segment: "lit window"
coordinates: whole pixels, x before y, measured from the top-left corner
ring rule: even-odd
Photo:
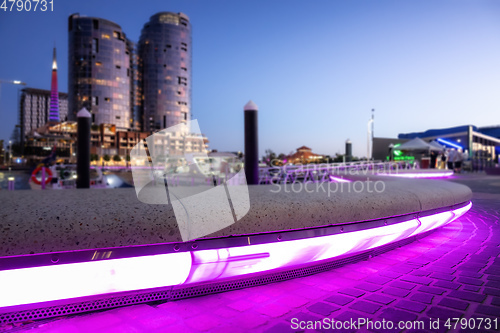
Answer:
[[[101,38],[106,39],[110,39],[110,35],[106,34],[103,33],[101,36]]]
[[[99,49],[99,43],[98,45],[99,40],[97,38],[93,38],[92,41],[92,52],[94,53],[98,53]]]
[[[96,66],[100,66],[103,64],[101,62],[97,62],[96,60],[95,64]]]

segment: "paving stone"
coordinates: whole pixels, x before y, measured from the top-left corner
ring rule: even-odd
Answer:
[[[312,314],[304,312],[300,312],[289,315],[286,318],[287,321],[291,323],[293,318],[299,321],[305,321],[303,322],[310,321],[319,321],[323,319],[323,318],[314,314]]]
[[[468,301],[480,302],[479,303],[483,302],[486,297],[485,295],[464,291],[452,291],[447,295],[450,297],[456,298]]]
[[[326,303],[322,302],[318,302],[306,308],[310,311],[314,313],[319,314],[326,317],[330,315],[332,312],[340,310],[342,308]]]
[[[367,291],[372,292],[374,292],[381,289],[382,287],[378,285],[370,283],[362,283],[355,286],[355,288],[356,288]]]
[[[246,311],[255,306],[255,304],[251,302],[244,300],[241,300],[231,303],[230,302],[227,306],[235,310],[242,312]]]
[[[364,281],[367,282],[372,283],[380,285],[384,285],[393,280],[390,278],[382,276],[371,276],[373,277],[369,277]]]
[[[430,278],[421,276],[405,275],[407,276],[402,277],[401,280],[404,281],[420,284],[429,286],[434,280]]]
[[[387,305],[394,301],[395,299],[396,298],[388,297],[383,295],[377,294],[373,293],[375,294],[371,294],[364,298],[364,299],[379,303],[386,305]]]
[[[411,283],[399,281],[394,281],[388,285],[390,285],[392,287],[400,288],[401,289],[412,290],[416,285]]]
[[[283,323],[279,323],[264,331],[266,333],[288,333],[292,331],[291,327],[292,327],[290,323],[287,324]]]
[[[275,302],[273,303],[267,304],[263,306],[255,307],[255,311],[273,318],[279,317],[291,311],[291,308],[286,305],[287,304],[282,304]]]
[[[277,301],[281,304],[285,304],[290,307],[296,308],[304,305],[308,303],[310,301],[309,300],[303,297],[294,295],[286,295],[277,299]]]
[[[441,288],[431,287],[427,286],[423,286],[418,289],[418,291],[419,291],[436,295],[441,295],[446,292],[446,290]]]
[[[461,285],[457,283],[445,281],[443,281],[439,280],[441,281],[436,281],[433,285],[433,286],[440,287],[448,289],[452,289],[454,290],[458,289]]]
[[[444,298],[437,304],[439,305],[463,311],[466,310],[469,304],[469,303],[450,298]]]
[[[477,286],[468,285],[464,285],[462,289],[462,290],[467,291],[475,292],[479,292],[481,288]]]
[[[406,297],[410,292],[403,289],[391,287],[385,288],[387,289],[382,290],[382,293],[388,294],[390,295],[402,297]]]
[[[345,296],[343,295],[336,294],[334,295],[329,297],[325,299],[325,301],[337,304],[343,306],[353,301],[354,299],[355,298]]]
[[[354,303],[349,306],[350,308],[363,312],[371,314],[373,314],[381,308],[382,306],[377,304],[361,300]]]
[[[339,293],[349,295],[355,297],[359,297],[365,294],[365,292],[363,292],[357,289],[351,288],[346,288],[338,291]]]
[[[500,317],[500,307],[496,307],[484,305],[479,304],[475,311],[477,313],[489,315],[497,317]]]
[[[484,287],[483,293],[489,295],[500,296],[500,290],[495,288],[486,287],[485,289]]]
[[[269,321],[269,317],[253,312],[248,312],[243,315],[237,316],[231,319],[232,323],[237,326],[242,328],[243,330],[247,331],[254,328],[264,325]],[[176,331],[171,331],[174,332]]]
[[[397,303],[394,306],[401,309],[420,313],[421,312],[425,310],[426,306],[421,303],[406,300],[402,300]]]
[[[487,274],[489,274],[500,275],[500,269],[496,268],[489,267],[491,268],[487,268],[484,272]]]
[[[222,324],[220,320],[218,320],[215,316],[206,314],[201,314],[201,315],[185,320],[184,323],[190,327],[196,330],[201,331],[206,331],[218,326]]]
[[[388,270],[378,273],[382,276],[387,277],[394,279],[401,277],[402,275],[403,274],[392,271],[386,271]]]
[[[427,304],[431,304],[434,297],[432,295],[424,293],[415,293],[410,296],[410,298],[411,300]]]
[[[473,272],[467,271],[461,271],[460,270],[459,275],[463,276],[467,276],[468,277],[480,279],[484,274],[480,273]]]
[[[381,318],[395,322],[402,321],[412,321],[417,319],[418,317],[416,314],[400,310],[393,308],[384,308],[379,316],[379,318]]]
[[[437,272],[448,274],[452,274],[456,272],[456,269],[453,269],[449,267],[437,266],[433,266],[432,268],[428,268],[431,270]]]
[[[462,317],[463,313],[452,310],[445,308],[433,306],[426,313],[429,317],[434,318],[438,318],[442,320],[446,320],[449,318],[458,318]]]
[[[495,288],[500,289],[500,281],[489,280],[491,281],[487,281],[485,285],[487,287],[491,287]]]
[[[425,270],[421,269],[417,269],[419,270],[416,270],[412,272],[410,272],[410,275],[419,276],[427,277],[428,276],[433,273],[430,271]]]
[[[480,286],[484,284],[484,282],[478,279],[467,277],[459,277],[457,281],[457,282],[467,284],[476,286]],[[500,285],[499,283],[499,287],[500,289]]]
[[[360,318],[366,318],[366,315],[359,314],[355,312],[349,311],[345,311],[335,316],[335,319],[339,321],[349,321],[352,319],[353,321],[357,321]]]
[[[391,267],[390,266],[389,271],[391,271],[399,273],[405,273],[405,274],[409,273],[415,269],[415,267],[410,267],[407,265],[403,266],[399,266]]]
[[[452,281],[456,278],[454,276],[450,274],[438,273],[434,273],[429,277],[431,278],[448,281]]]
[[[498,297],[493,297],[491,303],[493,305],[500,306],[500,298]]]
[[[500,281],[500,275],[487,275],[486,279],[489,280],[491,280]]]
[[[219,306],[215,309],[214,310],[214,314],[215,314],[226,319],[234,317],[239,314],[240,314],[240,312],[227,307],[228,306]]]
[[[483,267],[484,269],[485,265],[477,264],[464,264],[457,267],[458,272],[459,271],[464,271],[479,272]]]

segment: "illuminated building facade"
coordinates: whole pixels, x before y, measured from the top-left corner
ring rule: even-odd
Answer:
[[[161,12],[152,16],[149,21],[143,27],[137,49],[138,61],[138,87],[141,97],[140,116],[143,130],[152,132],[191,120],[191,26],[188,17],[182,13]]]
[[[30,88],[26,88],[21,90],[20,107],[20,133],[22,146],[24,146],[26,136],[33,134],[33,131],[41,127],[50,122],[50,118],[51,110],[55,109],[53,95],[53,91]],[[68,110],[68,94],[59,92],[57,93],[58,109],[58,116],[61,122],[67,120]]]
[[[133,68],[132,64],[133,43],[128,40],[119,25],[105,19],[81,16],[73,13],[69,18],[68,26],[69,34],[68,55],[69,53],[68,67],[69,120],[76,120],[76,114],[82,107],[86,107],[92,114],[92,122],[97,125],[104,124],[114,124],[118,128],[128,129],[133,127],[133,118],[131,104],[134,100],[132,95],[133,83]]]

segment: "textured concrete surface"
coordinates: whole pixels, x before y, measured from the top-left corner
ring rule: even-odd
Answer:
[[[35,332],[303,332],[324,332],[328,331],[351,332],[460,332],[460,325],[449,331],[445,325],[449,318],[468,319],[467,325],[476,324],[475,329],[464,329],[463,332],[492,332],[500,330],[500,210],[500,192],[497,184],[500,180],[479,175],[468,175],[451,180],[474,185],[473,206],[470,212],[461,218],[415,242],[366,260],[321,273],[277,283],[159,304],[146,304],[120,308],[91,314],[60,318],[45,322],[26,325],[18,327]],[[396,324],[400,321],[423,322],[424,326],[419,329],[372,329],[366,325],[350,329],[331,330],[325,329],[291,329],[294,319],[308,321],[338,320],[347,321],[363,318],[373,321],[391,320]],[[492,329],[484,330],[485,324],[489,319]],[[481,330],[477,326],[482,318],[483,322]]]
[[[122,246],[176,242],[182,240],[171,205],[146,205],[137,199],[134,188],[126,189],[86,189],[31,191],[0,191],[1,210],[0,215],[0,256],[5,256]],[[326,183],[321,186],[309,183],[306,188],[302,183],[281,185],[249,186],[250,210],[246,216],[228,227],[207,236],[214,237],[319,226],[338,223],[373,219],[416,212],[468,201],[472,193],[467,187],[442,181],[405,179],[375,178],[369,182]],[[206,214],[212,218],[217,218],[217,214]]]

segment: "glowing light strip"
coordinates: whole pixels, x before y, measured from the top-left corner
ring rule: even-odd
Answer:
[[[414,235],[419,234],[426,231],[432,230],[441,226],[443,226],[455,220],[466,213],[472,206],[472,201],[469,204],[461,208],[446,212],[431,215],[417,218],[420,222],[420,227],[412,234]]]
[[[443,139],[439,138],[436,140],[442,143],[446,144],[457,149],[463,149],[463,147],[459,145]]]
[[[345,179],[342,177],[336,177],[332,175],[330,175],[329,178],[332,182],[338,182],[340,183],[351,182],[351,180]]]
[[[461,208],[379,227],[338,234],[287,241],[187,252],[183,252],[118,259],[112,259],[69,264],[26,268],[0,271],[0,308],[18,305],[114,293],[203,282],[286,268],[357,253],[413,236],[449,223],[467,212],[471,208],[472,202]],[[112,257],[112,250],[105,257]]]
[[[104,260],[79,263],[28,268],[0,271],[0,307],[3,307],[66,299],[125,291],[137,290],[181,284],[186,280],[191,269],[191,256],[189,252],[175,253],[119,259]]]
[[[442,172],[438,172],[426,173],[427,172],[418,173],[377,173],[377,175],[384,176],[398,177],[409,178],[444,178],[449,177],[453,175],[453,171],[446,171]]]

